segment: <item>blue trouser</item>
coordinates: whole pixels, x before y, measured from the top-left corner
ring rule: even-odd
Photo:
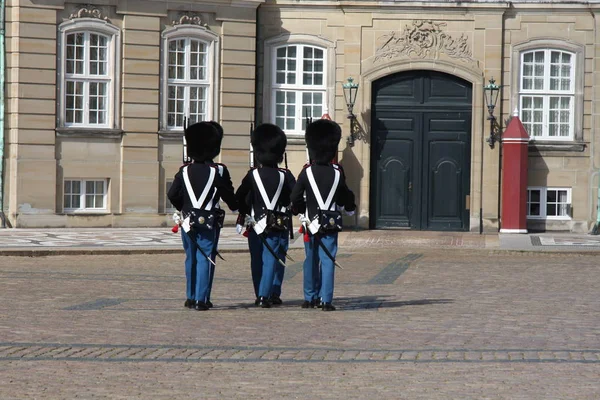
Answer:
[[[258,297],[260,283],[262,275],[262,257],[263,245],[260,239],[253,229],[249,230],[248,240],[251,262],[251,273],[255,296]]]
[[[315,239],[314,235],[309,235],[310,241],[305,243],[305,259],[303,267],[304,281],[304,297],[306,301],[311,301],[320,298],[325,303],[331,303],[333,298],[335,266],[333,260],[328,256]],[[338,233],[324,235],[320,235],[320,240],[335,259],[337,252],[337,243]]]
[[[257,297],[259,297],[259,290],[263,273],[263,252],[270,253],[264,246],[262,242],[254,230],[249,230],[248,242],[251,260],[251,273],[255,295]],[[284,278],[285,269],[280,263],[275,260],[275,265],[274,269],[271,295],[280,297],[282,292],[282,286]],[[288,232],[284,232],[280,237],[278,249],[273,248],[279,256],[280,259],[285,262],[285,252],[286,254],[289,246],[289,239]]]
[[[220,235],[220,229],[219,227],[215,227],[215,235],[213,251],[212,250],[211,258],[215,264],[210,264],[210,273],[208,293],[207,292],[206,301],[210,301],[213,283],[215,272],[215,267],[218,247],[218,243]]]
[[[181,234],[183,246],[185,253],[185,263],[184,261],[186,280],[186,298],[188,299],[195,300],[195,295],[196,277],[195,273],[191,273],[194,271],[196,263],[196,252],[194,251],[193,244],[191,239],[185,231],[180,227]]]
[[[182,236],[183,246],[186,254],[185,263],[186,285],[186,294],[187,298],[192,300],[206,302],[210,284],[210,266],[212,265],[204,255],[200,252],[199,248],[207,255],[211,255],[214,247],[215,234],[215,230],[210,230],[198,232],[192,231],[185,233],[182,229]]]
[[[282,292],[282,286],[285,272],[285,268],[278,261],[275,266],[273,285],[272,292],[272,296],[280,297]],[[281,238],[279,250],[278,254],[280,259],[285,263],[285,256],[287,253],[289,246],[289,233],[285,232]]]

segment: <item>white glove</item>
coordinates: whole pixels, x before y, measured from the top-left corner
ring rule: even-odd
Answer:
[[[348,216],[353,216],[355,213],[355,211],[345,211],[345,214]]]
[[[307,223],[305,224],[309,224],[312,222],[303,214],[298,214],[299,219],[302,224]]]
[[[252,226],[255,222],[253,217],[249,215],[246,215],[245,218],[244,224],[247,226]]]
[[[173,220],[176,224],[181,225],[181,217],[179,213],[180,212],[175,212],[172,217]]]
[[[242,234],[244,227],[241,225],[240,224],[236,224],[236,230],[237,234]]]

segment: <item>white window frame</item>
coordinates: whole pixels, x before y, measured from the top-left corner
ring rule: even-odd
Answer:
[[[327,90],[326,85],[327,73],[326,69],[327,61],[327,53],[325,48],[312,45],[291,43],[278,46],[273,48],[271,72],[272,71],[271,99],[275,100],[271,103],[271,111],[272,119],[270,122],[277,124],[277,92],[283,92],[287,98],[287,93],[294,93],[295,100],[293,105],[295,113],[293,117],[294,123],[294,129],[287,129],[286,117],[282,129],[286,134],[297,135],[303,134],[305,127],[302,126],[307,118],[319,119],[325,112],[327,97]],[[307,47],[313,50],[320,50],[323,55],[322,83],[320,85],[303,83],[304,68],[304,51]],[[296,83],[292,84],[288,83],[276,83],[276,77],[278,72],[277,67],[278,58],[277,53],[280,49],[296,47],[295,67],[295,71],[286,71],[294,74]],[[319,93],[322,95],[320,104],[311,102],[311,107],[305,107],[303,99],[305,93],[309,93],[313,95]],[[314,106],[322,108],[320,115],[314,115],[313,110]],[[288,107],[286,98],[284,108]]]
[[[188,85],[188,86],[207,85],[206,114],[205,120],[218,120],[218,93],[219,71],[218,67],[219,63],[219,37],[214,33],[201,26],[186,24],[182,24],[166,29],[162,34],[161,71],[161,117],[160,128],[161,132],[182,132],[184,127],[172,127],[168,126],[168,89],[170,82],[168,77],[169,57],[169,50],[168,45],[171,40],[186,39],[189,45],[189,40],[197,40],[206,44],[207,56],[207,69],[205,79],[201,81],[180,80],[175,82],[183,86]],[[184,116],[189,117],[189,95],[184,98]],[[186,51],[185,62],[186,75],[189,70],[189,51]],[[190,93],[188,89],[185,93]]]
[[[515,89],[511,91],[511,109],[518,108],[520,117],[522,117],[522,96],[546,96],[543,114],[544,134],[540,136],[530,136],[532,144],[545,142],[549,144],[560,142],[583,142],[584,90],[584,69],[585,63],[584,46],[567,40],[555,39],[531,39],[513,46],[511,56],[511,77],[510,84]],[[569,91],[548,91],[522,90],[523,55],[533,51],[546,51],[544,62],[549,64],[550,51],[556,51],[570,53],[572,62],[571,73],[571,87]],[[569,136],[560,136],[552,137],[548,136],[549,106],[549,97],[571,96],[570,113],[570,120],[569,125],[570,129]],[[550,69],[545,67],[544,74],[544,81],[549,82]]]
[[[321,37],[310,35],[293,35],[286,34],[266,40],[264,44],[264,69],[263,92],[263,121],[276,124],[276,90],[292,91],[296,92],[295,109],[295,130],[283,129],[289,138],[304,139],[302,124],[304,118],[302,105],[302,92],[323,92],[322,106],[323,114],[327,111],[334,120],[335,82],[335,43]],[[323,53],[323,81],[321,85],[303,85],[303,47],[319,48]],[[296,67],[296,84],[276,84],[277,62],[277,49],[288,46],[297,46]],[[312,115],[312,119],[318,119],[323,115]]]
[[[527,188],[527,204],[526,208],[527,212],[527,219],[538,220],[571,220],[572,218],[571,212],[572,208],[572,188],[560,187],[549,187],[535,186]],[[567,202],[563,204],[567,204],[567,215],[562,216],[547,216],[547,195],[548,191],[567,191]],[[540,215],[530,215],[530,192],[536,190],[540,191]],[[564,203],[555,203],[559,205]]]
[[[521,53],[520,86],[520,107],[521,119],[523,122],[524,104],[524,98],[531,97],[533,102],[535,98],[542,98],[542,136],[535,136],[530,132],[530,140],[543,140],[556,141],[573,140],[573,134],[574,128],[573,124],[574,118],[575,88],[575,69],[576,57],[574,53],[558,49],[532,49]],[[570,98],[568,110],[569,114],[568,127],[569,131],[567,136],[550,136],[550,98]],[[571,58],[569,80],[570,86],[569,90],[551,89],[550,84],[552,78],[550,74],[551,66],[551,54],[554,52],[568,54]],[[524,89],[524,82],[526,77],[523,74],[525,58],[528,54],[533,54],[534,60],[533,70],[535,75],[535,53],[544,53],[543,70],[544,68],[543,80],[541,89]]]
[[[119,81],[120,37],[120,30],[115,26],[104,20],[93,18],[77,18],[63,23],[59,26],[58,63],[58,116],[58,126],[62,128],[116,129],[119,119],[118,108],[114,105],[119,104]],[[66,67],[67,35],[85,32],[87,38],[90,33],[106,36],[108,40],[107,47],[107,76],[85,74],[73,76],[78,80],[87,82],[94,81],[104,81],[108,83],[107,93],[106,120],[104,124],[89,124],[89,93],[84,92],[84,118],[82,123],[66,123],[66,89],[67,71]],[[89,45],[85,44],[84,71],[87,71],[89,64]]]
[[[108,213],[108,179],[104,178],[64,178],[62,188],[63,196],[63,209],[64,213]],[[103,182],[102,202],[103,207],[86,207],[86,184],[89,182]],[[66,182],[80,182],[80,191],[79,195],[80,199],[80,208],[68,207],[67,208],[65,198],[67,195],[65,188]],[[68,195],[74,195],[72,192]]]

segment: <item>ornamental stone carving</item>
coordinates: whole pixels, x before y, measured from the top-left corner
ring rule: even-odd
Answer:
[[[105,21],[109,21],[108,17],[103,13],[101,9],[100,9],[94,5],[90,4],[81,4],[83,5],[78,5],[70,15],[68,19],[85,18],[91,18],[100,19]]]
[[[187,12],[179,15],[178,19],[172,21],[172,26],[182,25],[186,24],[199,26],[204,27],[208,27],[208,23],[204,22],[205,18],[201,14],[195,13],[187,13]]]
[[[463,34],[457,39],[443,32],[441,28],[447,25],[444,23],[439,23],[428,20],[415,20],[412,25],[405,26],[403,32],[394,32],[384,35],[379,38],[383,43],[376,51],[374,61],[376,63],[380,61],[387,60],[398,57],[421,58],[427,58],[438,59],[441,54],[444,54],[451,58],[467,62],[475,62],[472,58],[472,54],[467,42],[467,37]]]

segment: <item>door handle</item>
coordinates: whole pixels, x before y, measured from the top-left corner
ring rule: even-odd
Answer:
[[[412,191],[412,182],[409,182],[408,187],[408,191]]]

